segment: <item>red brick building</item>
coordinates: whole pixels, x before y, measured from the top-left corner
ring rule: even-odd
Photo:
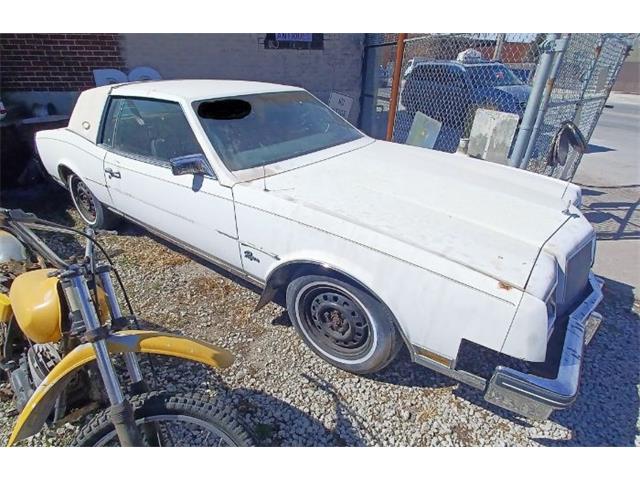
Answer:
[[[119,36],[115,34],[0,34],[0,85],[2,92],[13,91],[58,91],[81,90],[95,86],[92,69],[105,68],[124,68],[124,62],[120,54]]]

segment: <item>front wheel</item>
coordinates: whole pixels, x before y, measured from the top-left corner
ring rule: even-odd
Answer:
[[[287,310],[294,326],[305,342],[317,355],[337,367],[356,374],[367,374],[382,370],[394,359],[402,345],[401,337],[394,324],[389,310],[368,292],[352,284],[333,277],[314,275],[298,277],[289,284],[286,294]]]
[[[174,394],[152,392],[132,397],[130,401],[136,423],[142,433],[144,444],[150,446],[252,446],[251,438],[243,426],[234,419],[230,411],[221,405],[202,400],[196,395]],[[79,433],[72,446],[119,446],[119,441],[107,409],[93,418]],[[149,432],[153,432],[153,438],[149,438]]]

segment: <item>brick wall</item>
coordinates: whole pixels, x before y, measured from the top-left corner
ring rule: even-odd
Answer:
[[[118,34],[0,34],[0,90],[5,91],[78,91],[95,86],[92,70],[98,68],[121,68],[125,66],[121,56]]]

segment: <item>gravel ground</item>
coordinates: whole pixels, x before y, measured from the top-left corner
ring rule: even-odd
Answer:
[[[139,316],[151,327],[183,333],[229,348],[237,356],[234,366],[217,373],[191,362],[163,361],[160,366],[160,381],[164,388],[181,391],[194,390],[214,394],[233,405],[260,445],[307,446],[337,445],[422,446],[475,446],[640,445],[639,429],[640,305],[629,286],[607,280],[605,300],[600,309],[606,320],[589,347],[585,358],[580,397],[570,410],[554,413],[549,421],[531,422],[484,402],[480,393],[410,362],[405,351],[385,372],[362,378],[339,370],[315,357],[291,327],[286,311],[272,303],[258,313],[252,312],[259,295],[254,289],[232,280],[203,263],[130,224],[122,224],[121,235],[102,238],[109,250],[123,250],[115,259]],[[42,217],[70,224],[80,224],[63,191],[56,189],[47,192],[46,203],[42,192],[33,191],[26,195],[5,195],[3,205],[33,211]],[[24,443],[31,445],[65,445],[81,424],[67,424],[46,430]],[[16,416],[6,385],[0,385],[0,443],[5,443]],[[67,250],[78,245],[66,244]]]

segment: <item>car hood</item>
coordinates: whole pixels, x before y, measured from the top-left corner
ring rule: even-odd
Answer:
[[[431,150],[379,141],[375,141],[364,147],[308,165],[243,184],[285,200],[289,205],[282,215],[380,251],[427,269],[431,269],[426,252],[446,258],[520,288],[524,288],[542,246],[569,218],[563,211],[579,194],[579,188],[565,182],[509,167],[470,158],[460,154],[447,154]]]
[[[531,87],[527,85],[507,85],[505,86],[500,86],[494,87],[495,89],[508,94],[514,98],[520,103],[527,101],[530,95]]]

